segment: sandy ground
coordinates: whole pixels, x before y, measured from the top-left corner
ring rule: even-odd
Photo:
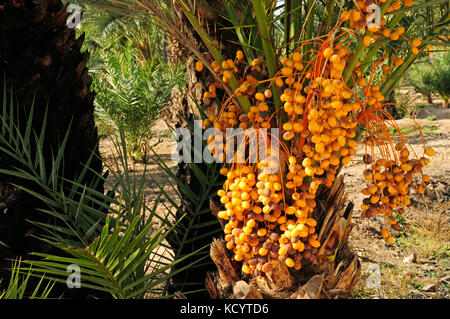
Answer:
[[[394,244],[386,245],[380,235],[382,220],[380,216],[369,220],[360,218],[360,206],[363,196],[360,192],[364,185],[362,174],[364,166],[361,160],[365,148],[361,145],[357,147],[357,155],[342,171],[345,177],[347,198],[355,203],[353,227],[350,239],[350,245],[360,258],[363,266],[362,275],[353,294],[354,298],[450,298],[450,274],[450,207],[448,203],[450,178],[450,110],[435,108],[419,109],[416,115],[425,135],[426,144],[437,152],[430,165],[424,171],[432,180],[425,194],[411,196],[413,205],[407,209],[403,222],[404,228],[394,236]],[[146,197],[150,202],[158,196],[159,190],[155,183],[167,185],[163,188],[175,199],[177,194],[168,184],[167,177],[158,165],[151,161],[147,165]],[[171,153],[175,144],[171,139],[164,122],[159,122],[155,127],[155,138],[150,142],[155,145],[155,150],[169,167],[176,167],[175,163],[171,161]],[[421,157],[423,150],[422,142],[412,120],[402,119],[397,122]],[[115,153],[112,149],[112,139],[106,138],[101,141],[100,149],[103,157],[108,163],[113,163]],[[376,267],[380,270],[381,278],[380,286],[372,288],[366,284],[372,278],[367,270]],[[141,176],[144,164],[130,162],[129,167],[137,176]],[[162,205],[160,214],[167,214],[167,208]],[[435,120],[429,120],[431,115],[436,116]],[[166,202],[163,198],[162,203]]]
[[[365,168],[361,160],[364,150],[363,144],[357,147],[357,154],[348,165],[342,171],[345,177],[347,197],[355,203],[354,216],[354,226],[349,242],[352,248],[358,255],[363,265],[363,273],[354,294],[356,298],[449,298],[450,268],[450,241],[450,206],[448,202],[450,195],[450,163],[449,159],[450,151],[450,119],[441,119],[432,121],[420,119],[416,122],[428,133],[424,136],[427,147],[432,147],[437,153],[429,166],[424,169],[424,173],[431,177],[431,182],[424,195],[412,194],[412,206],[407,209],[402,222],[403,230],[395,234],[393,245],[386,245],[380,236],[383,220],[380,216],[369,220],[360,218],[361,211],[360,206],[364,197],[360,192],[365,184],[362,177],[362,173]],[[419,155],[423,155],[423,148],[422,141],[413,121],[409,119],[403,119],[398,121],[399,126],[409,132],[406,136]],[[377,288],[368,288],[367,281],[370,275],[368,268],[379,267],[381,274],[381,286]]]

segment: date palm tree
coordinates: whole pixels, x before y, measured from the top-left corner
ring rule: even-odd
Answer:
[[[15,101],[19,107],[4,108],[2,118],[14,123],[18,118],[19,131],[26,135],[27,123],[32,123],[29,134],[38,136],[45,126],[45,134],[39,138],[45,147],[36,156],[40,163],[47,163],[40,168],[43,175],[50,177],[53,171],[52,164],[69,129],[65,147],[65,160],[62,178],[73,179],[89,164],[89,169],[81,182],[87,185],[95,185],[97,173],[102,174],[102,163],[99,155],[97,141],[98,137],[93,115],[93,94],[90,90],[91,81],[86,66],[88,54],[80,52],[84,37],[75,38],[75,29],[70,29],[66,25],[69,15],[67,8],[60,0],[9,0],[1,2],[0,11],[0,84],[2,88],[3,101]],[[43,204],[38,198],[20,190],[21,186],[39,194],[43,190],[32,180],[28,180],[2,173],[0,179],[0,261],[5,264],[7,259],[20,255],[24,256],[31,251],[48,251],[48,245],[32,238],[40,232],[26,220],[49,222],[48,216],[39,212]],[[4,171],[15,169],[25,169],[23,165],[7,153],[5,145],[0,142],[0,169]],[[97,182],[96,189],[103,193],[103,185]],[[7,129],[4,121],[0,129],[5,133]],[[24,151],[27,146],[23,145]]]
[[[412,65],[426,45],[444,31],[450,20],[448,2],[443,0],[425,1],[345,1],[286,0],[282,1],[240,0],[206,1],[177,0],[171,1],[133,0],[122,1],[114,0],[92,0],[93,4],[139,19],[149,20],[161,26],[169,36],[191,52],[186,69],[188,84],[184,96],[178,97],[177,103],[183,114],[193,114],[199,117],[220,114],[229,104],[224,100],[231,101],[239,109],[238,113],[248,116],[264,98],[272,115],[269,121],[285,123],[288,111],[282,105],[290,91],[281,91],[284,78],[288,78],[296,58],[286,59],[294,53],[299,53],[303,64],[297,68],[301,77],[303,67],[315,68],[332,56],[333,51],[325,49],[339,44],[350,51],[344,67],[340,70],[337,83],[355,91],[354,99],[363,102],[368,91],[361,89],[365,82],[359,78],[367,77],[370,86],[373,78],[380,80],[379,90],[383,96],[389,96],[407,69]],[[260,268],[242,267],[245,276],[239,269],[243,254],[237,254],[235,243],[229,242],[231,236],[226,234],[227,246],[234,247],[235,258],[225,247],[224,241],[214,240],[211,246],[211,257],[219,271],[206,275],[206,288],[212,298],[307,298],[347,296],[355,285],[361,270],[358,259],[347,246],[352,223],[352,204],[345,201],[343,177],[338,177],[328,186],[323,185],[317,190],[313,212],[320,249],[311,248],[318,243],[313,240],[304,257],[307,265],[297,272],[287,269],[294,266],[294,261],[268,266],[261,277]],[[366,24],[366,6],[379,3],[383,27],[370,28]],[[403,20],[413,14],[423,18],[428,27],[420,30],[397,28]],[[208,180],[199,178],[201,172],[194,172],[195,178],[179,178],[181,184],[196,193]],[[214,225],[214,215],[224,216],[222,205],[212,198],[210,216],[198,223],[198,230],[204,225]],[[249,90],[247,74],[264,79],[256,83],[257,90],[264,90],[264,95],[255,96],[255,90]],[[384,77],[379,62],[388,55],[393,60],[387,62],[390,72],[388,77]],[[305,129],[305,136],[287,145],[297,147],[312,138]],[[415,44],[411,53],[411,40],[418,37],[425,40]],[[379,109],[382,114],[374,119],[382,126],[385,113]],[[313,74],[309,73],[304,83],[297,90],[304,88]],[[326,70],[326,61],[322,68],[315,70],[317,76]],[[191,175],[181,166],[180,175],[184,177]],[[267,258],[259,258],[256,263],[267,263]],[[309,95],[315,95],[314,87],[309,87]],[[302,149],[294,157],[302,158]],[[364,112],[359,113],[360,118],[369,114]],[[381,30],[388,30],[382,35],[376,33]],[[438,19],[429,19],[431,9],[432,15]],[[398,31],[394,36],[390,36],[391,31]],[[259,256],[264,256],[267,252],[263,250]],[[257,71],[254,75],[252,67]]]

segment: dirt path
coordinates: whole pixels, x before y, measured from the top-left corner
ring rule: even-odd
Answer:
[[[174,187],[176,184],[153,159],[151,159],[145,164],[128,160],[128,170],[131,176],[131,180],[136,180],[138,184],[144,181],[145,185],[144,195],[149,210],[152,209],[156,199],[160,194],[159,203],[156,208],[156,211],[159,216],[168,216],[176,212],[176,209],[168,203],[166,196],[161,195],[160,187],[162,187],[169,198],[179,204],[177,191]],[[150,144],[163,163],[176,172],[176,163],[172,161],[171,153],[176,144],[170,137],[165,125],[162,124],[156,128],[161,128],[161,131],[155,130],[155,137],[150,140]],[[113,170],[117,173],[119,171],[123,173],[122,165],[117,163],[118,153],[114,139],[110,137],[105,137],[100,142],[100,152],[103,159],[106,164],[103,170]],[[117,180],[111,172],[108,177],[108,181],[109,185],[105,185],[106,192],[111,189],[111,185],[115,184]],[[155,228],[160,228],[161,222],[159,221],[155,221]],[[116,194],[117,198],[121,194]],[[119,185],[118,190],[122,189]],[[170,220],[175,219],[171,216]],[[143,179],[144,171],[145,175]]]

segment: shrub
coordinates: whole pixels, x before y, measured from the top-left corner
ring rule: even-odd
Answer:
[[[448,103],[450,95],[450,52],[446,52],[444,53],[438,54],[432,62],[432,72],[428,74],[424,74],[424,83],[430,88],[433,93],[439,94],[444,101],[444,107],[448,107]]]
[[[172,89],[184,87],[184,74],[182,65],[170,67],[164,62],[164,44],[162,31],[153,25],[131,19],[87,5],[83,5],[83,22],[78,34],[85,33],[85,39],[82,50],[89,50],[90,56],[88,65],[93,79],[92,89],[96,92],[96,119],[101,132],[110,135],[118,132],[118,128],[122,127],[125,133],[126,142],[132,157],[137,160],[143,160],[148,152],[148,142],[151,135],[150,129],[157,119],[162,109],[170,96]]]
[[[437,94],[444,100],[444,107],[448,107],[448,102],[450,95],[450,52],[442,52],[434,55],[433,58],[428,58],[425,60],[418,63],[411,68],[408,79],[410,83],[415,87],[417,91],[425,95]]]
[[[94,79],[92,87],[96,93],[96,98],[95,102],[99,119],[105,118],[109,118],[115,128],[122,127],[125,133],[125,138],[132,157],[137,160],[142,160],[148,153],[148,142],[151,135],[151,128],[170,96],[172,89],[183,86],[184,75],[181,66],[170,67],[156,58],[140,62],[136,57],[137,51],[131,46],[131,42],[127,41],[122,48],[102,52],[100,56],[102,64],[90,68]]]

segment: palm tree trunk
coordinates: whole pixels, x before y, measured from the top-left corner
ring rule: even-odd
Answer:
[[[444,95],[441,95],[441,98],[443,102],[443,108],[448,108],[449,106],[449,97]]]
[[[66,24],[69,14],[60,0],[8,0],[0,5],[0,87],[11,89],[20,108],[19,115],[21,125],[25,125],[34,99],[34,108],[33,129],[39,133],[47,110],[47,122],[44,155],[47,172],[51,170],[52,157],[62,141],[70,126],[70,132],[65,151],[64,174],[63,178],[72,179],[78,174],[87,162],[93,150],[96,154],[90,163],[91,173],[86,174],[83,183],[90,185],[96,178],[95,172],[102,173],[102,162],[99,154],[97,142],[98,137],[93,115],[94,109],[93,102],[94,96],[90,89],[91,80],[86,67],[89,54],[80,52],[84,37],[76,38],[74,29],[67,28]],[[25,255],[31,251],[44,251],[49,248],[43,246],[42,242],[33,239],[29,234],[40,234],[26,220],[38,220],[44,216],[37,209],[43,205],[38,199],[18,192],[12,201],[3,202],[0,195],[0,243],[1,241],[0,261],[19,255]],[[32,183],[0,174],[0,183],[5,189],[12,184],[18,184],[39,192],[43,192]],[[0,152],[0,169],[11,169],[20,165]],[[103,186],[100,182],[97,187],[98,191],[103,192]]]
[[[176,122],[176,126],[186,126],[186,122],[191,122],[195,119],[201,119],[201,115],[198,109],[200,107],[208,116],[217,114],[219,107],[214,99],[203,99],[203,94],[216,80],[206,68],[201,73],[195,70],[196,59],[189,50],[173,39],[169,39],[167,53],[169,63],[186,62],[186,71],[187,83],[181,94],[177,90],[173,90],[169,108],[172,121]],[[230,57],[234,56],[239,47],[231,41],[238,41],[234,32],[219,29],[218,25],[225,25],[229,23],[218,16],[209,8],[197,3],[197,14],[213,39],[220,44],[224,55]],[[199,282],[197,286],[185,287],[190,290],[204,289],[204,281],[206,272],[214,270],[214,265],[212,262],[201,267],[196,267],[193,271],[187,270],[182,272],[173,278],[173,291],[183,290],[185,282]],[[198,194],[201,187],[201,183],[192,172],[189,165],[185,163],[179,163],[177,176],[194,192]],[[203,51],[207,52],[196,32],[192,29],[190,24],[184,16],[181,8],[177,12],[179,24],[192,41],[196,42]],[[168,235],[168,240],[178,255],[188,254],[205,246],[212,242],[213,236],[205,237],[195,242],[189,247],[184,247],[184,251],[178,251],[177,246]],[[217,220],[213,214],[201,214],[198,224]],[[180,268],[188,265],[195,260],[187,259],[176,266]],[[217,97],[220,101],[226,92],[217,88]],[[208,5],[218,8],[223,5],[220,1],[214,1]],[[189,294],[193,298],[206,297],[207,293]],[[198,164],[199,168],[206,171],[206,165]],[[208,203],[200,209],[209,209]],[[182,216],[185,212],[178,212],[178,217]],[[212,230],[220,224],[210,226]],[[189,199],[185,197],[185,202],[189,203]],[[208,229],[202,229],[203,232],[208,232]],[[181,188],[179,193],[183,194]],[[176,0],[174,3],[177,9]],[[181,219],[181,223],[186,222]]]

